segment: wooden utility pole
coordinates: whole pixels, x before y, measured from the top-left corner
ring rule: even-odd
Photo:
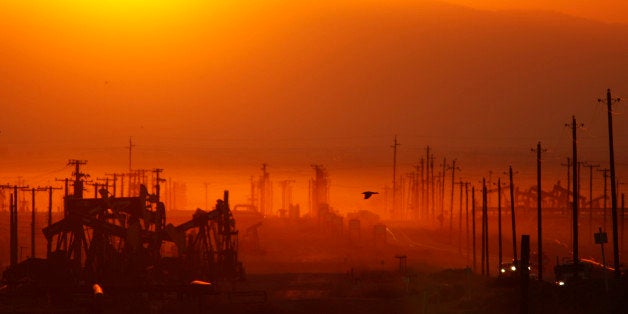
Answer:
[[[425,196],[424,200],[425,204],[425,211],[426,215],[425,216],[426,218],[430,216],[430,208],[429,204],[430,200],[430,163],[431,159],[430,150],[429,144],[426,148],[426,156],[425,163],[426,161],[425,172]]]
[[[119,176],[122,180],[121,185],[121,189],[119,190],[123,191],[124,179],[123,181],[124,173],[121,174],[117,173],[106,173],[107,176],[112,176],[112,196],[117,197],[118,197],[117,192],[117,184],[118,178]],[[121,197],[124,195],[122,194],[119,196]]]
[[[593,202],[593,191],[592,187],[593,183],[593,168],[596,168],[600,166],[599,164],[597,165],[592,164],[588,162],[584,162],[584,167],[590,168],[589,169],[589,174],[590,172],[589,181],[589,233],[592,233],[592,224],[593,210],[592,206]]]
[[[621,239],[620,244],[621,242],[621,248],[620,248],[623,252],[624,242],[624,232],[625,212],[625,202],[624,204],[625,198],[625,194],[623,193],[621,193],[621,228],[620,226],[621,232]]]
[[[151,171],[156,174],[155,175],[155,194],[157,198],[157,202],[161,201],[160,200],[161,190],[161,183],[166,181],[165,179],[161,177],[161,173],[165,170],[160,168],[156,168]],[[207,185],[204,186],[207,188]]]
[[[473,186],[472,187],[472,213],[471,217],[472,225],[472,244],[473,268],[474,272],[477,272],[476,251],[476,243],[475,212],[475,190]]]
[[[419,211],[420,213],[420,217],[424,219],[427,218],[425,202],[425,198],[426,192],[425,193],[426,182],[424,178],[425,166],[425,162],[423,158],[421,158],[420,161],[420,171],[421,197],[421,201],[422,207]]]
[[[14,187],[14,192],[11,196],[11,223],[10,230],[11,228],[10,237],[10,265],[13,266],[18,263],[18,257],[17,253],[18,245],[18,214],[17,210],[18,206],[18,196],[17,191],[18,191],[17,187]]]
[[[397,140],[397,136],[395,135],[394,139],[394,143],[391,147],[393,148],[393,165],[392,196],[392,206],[391,215],[393,219],[397,215],[396,208],[396,197],[397,185],[396,180],[397,152],[397,147],[400,145]]]
[[[442,165],[443,167],[440,179],[441,183],[440,188],[441,188],[440,195],[441,193],[440,198],[441,204],[440,203],[441,212],[441,216],[444,220],[444,209],[445,189],[445,185],[446,171],[448,167],[447,168],[446,158],[443,158],[443,163]],[[450,229],[449,240],[451,243],[451,231]],[[450,222],[450,228],[451,226],[451,220]],[[442,228],[442,224],[441,222],[441,226]]]
[[[529,310],[529,272],[528,268],[530,255],[530,235],[522,235],[521,242],[521,258],[522,256],[520,271],[521,269],[521,297],[522,295],[520,313],[527,314]]]
[[[604,181],[603,186],[603,222],[602,226],[604,231],[606,231],[607,211],[607,201],[608,197],[607,193],[608,189],[607,190],[608,172],[611,170],[607,168],[603,168],[605,169],[597,169],[597,171],[602,172]]]
[[[459,215],[458,236],[458,240],[459,254],[462,254],[462,240],[461,242],[462,236],[462,224],[463,196],[463,187],[466,183],[461,180],[457,183],[460,187],[459,210]],[[452,186],[454,185],[453,183]],[[452,203],[453,205],[453,200]]]
[[[567,163],[565,164],[561,163],[561,166],[565,166],[567,169],[567,193],[566,202],[565,204],[566,208],[569,208],[569,200],[571,192],[570,180],[571,168],[573,166],[570,158],[568,156],[567,159]]]
[[[483,268],[482,273],[489,277],[489,260],[488,225],[488,205],[486,180],[483,177],[482,185],[483,183],[483,189],[482,221],[482,254]]]
[[[260,199],[260,213],[265,216],[270,214],[270,208],[266,208],[269,201],[267,198],[269,192],[268,188],[269,182],[269,174],[267,171],[267,164],[263,163],[261,168],[262,172],[260,179],[259,187]],[[393,198],[394,196],[394,187],[393,185]],[[393,204],[393,212],[394,210],[394,202]]]
[[[469,243],[470,245],[469,232],[469,182],[465,182],[464,184],[465,188],[465,209],[466,215],[465,213],[466,225],[465,231],[466,235],[466,253],[467,265],[469,264],[469,260],[470,256],[469,254],[470,248]]]
[[[498,267],[502,267],[501,266],[503,262],[502,239],[502,229],[501,208],[501,198],[502,194],[501,189],[501,178],[498,177],[497,183],[498,203],[497,207],[498,215]]]
[[[436,189],[434,171],[434,160],[435,158],[433,154],[430,157],[430,163],[431,181],[430,186],[431,184],[431,213],[432,219],[435,219],[435,191]]]
[[[129,164],[128,169],[129,167],[129,173],[133,172],[132,171],[132,149],[136,146],[132,141],[132,137],[129,137],[129,146],[127,147],[129,150]]]
[[[541,281],[543,280],[543,261],[542,238],[542,197],[541,174],[541,154],[545,151],[541,147],[541,142],[539,141],[536,148],[531,150],[536,152],[537,158],[537,228],[538,250],[538,280]]]
[[[612,116],[612,103],[621,101],[619,98],[612,98],[610,89],[607,89],[607,93],[606,97],[608,121],[609,145],[610,181],[611,179],[611,210],[613,229],[613,252],[615,273],[616,279],[619,279],[621,275],[618,240],[618,227],[617,204],[617,196],[615,171],[614,150]]]
[[[35,258],[36,254],[36,249],[35,251],[36,245],[35,234],[36,211],[35,202],[35,193],[41,191],[46,191],[46,189],[42,188],[34,188],[34,187],[30,189],[32,195],[31,214],[32,212],[31,221],[31,258]]]
[[[482,231],[480,232],[482,240],[482,244],[480,245],[482,253],[481,263],[482,269],[482,275],[486,274],[485,273],[484,270],[486,255],[486,234],[485,232],[486,228],[484,220],[484,215],[485,210],[484,209],[486,206],[486,179],[482,177],[482,216],[480,216],[480,220],[482,221]]]
[[[455,179],[455,173],[457,169],[460,170],[460,169],[456,167],[456,159],[453,159],[452,164],[453,165],[449,168],[452,170],[452,180],[450,204],[450,239],[453,232],[453,213],[454,201]],[[460,213],[462,210],[462,184],[460,187]],[[460,236],[459,238],[459,250],[460,248]]]
[[[43,189],[48,191],[48,219],[47,224],[49,228],[52,224],[52,208],[53,204],[52,200],[53,190],[60,190],[63,188],[59,187],[48,186],[43,188]],[[51,240],[53,239],[47,239],[47,255],[45,256],[49,257],[51,253]]]
[[[578,205],[579,201],[578,184],[577,167],[578,163],[577,156],[577,128],[582,126],[582,124],[577,124],[575,116],[572,116],[572,121],[571,125],[567,124],[566,126],[571,127],[572,131],[572,144],[573,152],[572,161],[573,182],[573,210],[572,214],[573,226],[573,260],[575,269],[578,269],[579,258],[578,245]]]
[[[513,255],[515,266],[518,262],[517,249],[516,226],[515,210],[514,201],[514,192],[513,173],[512,166],[509,166],[509,177],[510,185],[509,183],[510,197],[511,217],[512,231],[513,251]]]
[[[10,194],[10,204],[9,208],[10,212],[9,240],[10,250],[10,265],[13,266],[19,262],[18,257],[18,216],[18,190],[28,188],[28,186],[8,185],[0,185],[0,189],[13,189],[13,193]]]

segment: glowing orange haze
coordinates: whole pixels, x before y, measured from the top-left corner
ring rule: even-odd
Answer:
[[[569,152],[569,139],[563,126],[574,113],[590,127],[581,142],[584,158],[605,161],[604,112],[594,102],[610,86],[620,96],[628,97],[628,26],[597,22],[628,22],[628,5],[621,1],[553,1],[421,1],[317,1],[314,5],[295,1],[4,1],[0,1],[0,170],[4,182],[22,174],[31,185],[44,184],[70,173],[61,167],[68,158],[89,159],[88,170],[95,175],[126,169],[128,136],[135,140],[134,166],[143,168],[166,167],[166,176],[189,182],[191,206],[202,206],[205,197],[201,182],[210,182],[211,198],[218,198],[223,188],[235,190],[236,202],[246,202],[249,175],[258,175],[261,163],[269,162],[272,179],[297,179],[295,197],[304,207],[312,163],[327,165],[332,178],[332,204],[345,210],[361,209],[360,191],[390,186],[392,157],[390,147],[394,134],[400,135],[399,173],[405,175],[424,153],[424,145],[432,145],[438,159],[457,157],[467,179],[477,181],[489,168],[500,174],[510,163],[521,170],[521,180],[532,179],[534,158],[528,151],[539,139],[548,145],[548,178],[553,184],[562,172],[557,165]],[[549,13],[493,12],[484,9],[546,9],[595,20],[591,21]],[[620,120],[617,125],[617,141],[624,144],[628,129]],[[625,163],[628,146],[619,146],[617,159]]]

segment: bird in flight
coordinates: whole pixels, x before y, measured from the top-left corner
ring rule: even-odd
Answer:
[[[380,194],[378,192],[366,191],[361,194],[364,194],[364,199],[369,199],[372,195],[376,194]]]

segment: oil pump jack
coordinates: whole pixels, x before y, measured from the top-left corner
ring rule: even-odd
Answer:
[[[160,200],[159,171],[155,171],[157,176],[155,193],[151,195],[145,185],[141,185],[137,196],[119,197],[113,195],[105,188],[101,188],[95,198],[87,198],[83,196],[85,180],[88,176],[79,170],[86,161],[70,160],[70,164],[74,166],[73,179],[73,194],[69,194],[66,187],[63,218],[42,230],[47,241],[52,244],[53,249],[46,259],[28,260],[6,270],[3,275],[3,281],[9,286],[17,286],[27,282],[50,287],[58,286],[75,287],[97,283],[106,287],[153,287],[158,284],[163,289],[169,285],[176,286],[189,283],[194,280],[209,282],[236,280],[244,277],[244,268],[238,258],[238,233],[229,206],[228,191],[224,192],[224,198],[217,200],[215,207],[209,211],[197,209],[190,220],[177,226],[167,223],[165,205]],[[175,256],[162,256],[162,246],[168,242],[177,247]]]

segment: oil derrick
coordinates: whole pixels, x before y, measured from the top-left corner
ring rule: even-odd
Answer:
[[[262,164],[262,173],[256,181],[253,176],[251,179],[251,196],[250,200],[251,204],[258,212],[264,216],[272,214],[272,183],[269,178],[270,176],[267,170],[267,164]]]
[[[310,213],[320,221],[321,216],[330,211],[328,199],[329,195],[329,180],[327,172],[324,166],[318,165],[311,165],[315,172],[315,177],[310,180]]]
[[[282,191],[282,206],[280,210],[279,209],[280,217],[285,217],[290,214],[289,213],[290,209],[293,207],[292,200],[292,184],[296,181],[292,180],[282,180],[284,181],[280,181],[280,183]]]

